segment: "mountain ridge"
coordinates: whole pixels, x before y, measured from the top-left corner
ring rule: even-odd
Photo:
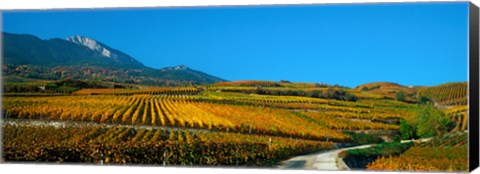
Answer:
[[[184,65],[178,65],[173,67],[168,67],[157,69],[149,67],[132,57],[103,43],[92,38],[78,35],[67,37],[66,39],[52,38],[54,39],[43,40],[33,35],[27,34],[17,34],[2,32],[3,46],[4,53],[3,60],[3,72],[7,75],[17,75],[24,77],[55,80],[59,80],[67,78],[80,79],[98,79],[108,81],[127,83],[134,83],[154,85],[169,85],[173,84],[180,85],[209,84],[219,82],[225,80],[209,74],[196,70],[191,69]],[[30,74],[25,74],[25,72],[30,72]],[[95,72],[93,76],[91,72]]]

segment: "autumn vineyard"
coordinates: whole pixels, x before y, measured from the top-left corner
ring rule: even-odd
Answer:
[[[417,142],[402,153],[385,156],[379,155],[363,168],[372,170],[455,171],[467,171],[467,108],[466,82],[448,83],[431,87],[407,87],[393,83],[372,83],[353,88],[326,84],[261,81],[236,81],[211,84],[179,87],[156,87],[140,85],[127,88],[101,88],[79,87],[33,90],[36,86],[47,86],[49,82],[29,82],[22,84],[6,84],[4,88],[2,113],[4,121],[3,125],[2,160],[8,162],[45,162],[99,164],[136,164],[159,165],[276,167],[282,161],[299,155],[331,150],[347,146],[385,142],[398,142],[402,140],[430,138],[427,142]],[[30,86],[20,89],[19,85]]]

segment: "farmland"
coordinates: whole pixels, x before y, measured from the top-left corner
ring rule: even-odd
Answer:
[[[374,162],[368,165],[368,169],[373,170],[394,170],[398,171],[403,170],[426,171],[468,171],[468,164],[464,162],[468,160],[468,152],[467,148],[468,144],[467,139],[467,133],[457,132],[435,137],[432,141],[425,143],[417,144],[402,154],[397,156],[389,156],[391,157],[384,156],[375,160]]]
[[[438,93],[446,90],[408,88],[397,85],[371,84],[354,89],[338,86],[302,83],[259,81],[239,81],[184,87],[160,87],[140,86],[133,88],[116,89],[112,88],[79,88],[73,91],[63,92],[54,91],[5,93],[3,100],[4,136],[3,145],[4,161],[57,162],[72,162],[102,164],[211,165],[230,166],[275,166],[280,161],[297,155],[334,149],[338,146],[367,144],[371,138],[360,140],[354,132],[364,132],[373,137],[379,136],[368,132],[383,132],[382,137],[386,142],[409,137],[405,133],[405,123],[419,129],[417,137],[438,136],[448,132],[466,130],[466,107],[460,92]],[[448,120],[448,126],[440,130],[425,130],[419,123],[426,121],[436,124],[436,120],[432,121],[428,115],[422,120],[417,119],[422,112],[429,113],[440,113]],[[395,98],[391,91],[408,93],[408,98]],[[370,165],[369,169],[382,169],[377,166],[384,163],[383,157],[375,161],[376,166]],[[425,104],[415,94],[430,98],[431,104]],[[436,102],[449,106],[439,109],[429,106]],[[46,124],[25,124],[29,121]],[[59,127],[48,123],[63,123]],[[387,160],[402,160],[401,156]],[[466,163],[463,158],[456,161],[460,163]],[[465,170],[461,167],[451,170]],[[407,149],[405,156],[412,152]],[[458,85],[454,85],[454,89],[459,89]],[[419,147],[413,146],[412,151]]]

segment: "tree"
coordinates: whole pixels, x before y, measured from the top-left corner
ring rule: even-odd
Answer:
[[[432,103],[432,100],[425,96],[421,96],[419,100],[420,105],[421,104],[425,104]]]
[[[429,137],[442,134],[447,132],[452,129],[452,128],[454,124],[453,123],[447,115],[442,111],[437,109],[430,105],[422,105],[418,111],[415,117],[414,123],[416,126],[417,131],[416,132],[418,136],[423,137]]]
[[[366,86],[365,86],[360,90],[363,91],[368,91],[370,89]]]
[[[410,124],[406,121],[404,120],[400,120],[400,130],[401,138],[404,139],[408,139],[417,138],[416,131],[417,131],[415,126]]]
[[[406,97],[405,93],[402,91],[400,91],[396,93],[396,99],[399,101],[405,101]]]

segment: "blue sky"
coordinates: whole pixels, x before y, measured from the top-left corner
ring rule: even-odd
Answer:
[[[364,83],[383,81],[395,82],[405,85],[435,85],[447,82],[467,80],[468,22],[468,2],[456,2],[454,3],[408,3],[320,5],[212,7],[120,9],[53,11],[8,11],[3,13],[3,31],[13,33],[32,34],[43,39],[64,38],[74,35],[81,35],[90,37],[128,54],[150,67],[159,68],[183,64],[195,69],[229,80],[288,80],[296,82],[320,82],[354,87]]]

